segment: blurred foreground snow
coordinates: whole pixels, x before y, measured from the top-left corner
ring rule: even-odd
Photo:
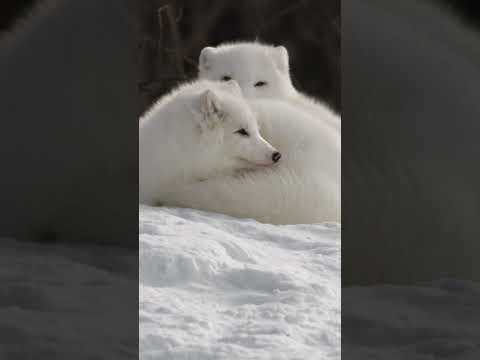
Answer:
[[[124,250],[109,246],[84,246],[39,244],[0,238],[0,359],[105,359],[114,358],[118,360],[136,358],[138,353],[136,321],[137,313],[132,310],[138,306],[138,295],[130,290],[136,288],[138,259],[135,251]]]
[[[418,360],[475,360],[480,359],[480,284],[465,280],[444,279],[420,283],[414,286],[387,285],[344,288],[342,295],[342,319],[344,324],[348,324],[342,333],[342,350],[348,359],[356,359],[360,360],[375,359],[401,360],[405,359]]]

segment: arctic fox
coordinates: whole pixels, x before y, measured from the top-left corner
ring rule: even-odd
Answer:
[[[199,78],[223,81],[233,79],[238,82],[245,96],[250,99],[265,98],[283,99],[311,114],[314,118],[321,119],[340,132],[341,128],[340,118],[324,104],[305,95],[296,90],[292,84],[289,69],[289,57],[287,49],[283,46],[276,46],[267,45],[256,42],[240,42],[223,44],[216,47],[205,47],[201,52],[199,58]]]
[[[148,204],[164,203],[170,192],[174,193],[180,186],[194,182],[199,182],[224,174],[230,174],[243,169],[271,166],[280,160],[281,154],[260,136],[256,118],[243,98],[238,84],[233,80],[225,83],[202,80],[181,86],[158,101],[140,120],[139,133],[139,199],[141,203]]]
[[[341,209],[341,159],[340,134],[336,130],[324,123],[313,118],[309,113],[300,111],[294,106],[285,101],[269,99],[263,99],[249,102],[259,122],[262,136],[283,155],[281,161],[273,167],[240,171],[236,173],[211,178],[174,187],[171,192],[164,192],[162,199],[164,205],[196,208],[246,218],[253,218],[261,222],[277,224],[312,223],[327,221],[340,221]]]

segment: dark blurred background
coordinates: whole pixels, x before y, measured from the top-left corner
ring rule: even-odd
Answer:
[[[206,0],[131,0],[139,8],[141,37],[139,41],[139,56],[142,73],[139,83],[143,98],[145,108],[174,85],[181,81],[195,77],[197,73],[197,60],[201,49],[206,46],[214,46],[225,41],[246,40],[257,40],[287,47],[289,51],[294,82],[298,89],[321,98],[340,112],[341,107],[340,70],[340,0],[299,0],[295,1],[283,0],[246,0],[240,1]],[[0,18],[0,29],[5,30],[39,0],[3,0]]]
[[[141,39],[139,39],[139,54],[142,72],[139,86],[143,96],[144,109],[178,82],[196,76],[198,54],[204,46],[214,46],[225,41],[244,40],[258,40],[287,47],[290,54],[293,81],[298,89],[325,101],[341,113],[341,70],[340,66],[341,24],[340,14],[341,0],[246,0],[240,1],[208,0],[131,0],[140,10],[140,18]],[[0,30],[6,30],[40,0],[3,0],[0,13]],[[480,2],[473,0],[437,0],[445,5],[472,25],[480,25]]]
[[[138,357],[138,125],[141,103],[138,91],[139,72],[136,51],[139,37],[136,24],[140,22],[130,0],[50,0],[35,4],[31,1],[0,1],[0,165],[0,276],[2,283],[0,294],[0,359],[130,359]]]
[[[342,99],[343,103],[342,150],[342,359],[480,359],[479,338],[480,312],[476,311],[479,303],[480,255],[480,143],[477,138],[480,133],[480,34],[478,26],[478,2],[410,0],[342,0]]]
[[[344,285],[383,283],[409,283],[447,277],[457,277],[473,280],[480,280],[480,268],[478,261],[480,229],[478,222],[480,215],[479,124],[480,110],[478,99],[480,91],[480,32],[474,24],[479,21],[472,9],[479,6],[469,2],[441,2],[406,0],[342,0],[342,95],[343,105],[342,150],[342,280]]]
[[[323,99],[339,111],[341,107],[340,68],[340,0],[328,0],[322,1],[304,0],[294,1],[284,0],[208,1],[168,0],[147,0],[142,2],[143,63],[144,72],[142,87],[147,104],[170,88],[179,81],[197,76],[197,57],[203,47],[216,45],[226,41],[245,40],[257,40],[273,44],[286,46],[289,51],[294,82],[298,89]]]

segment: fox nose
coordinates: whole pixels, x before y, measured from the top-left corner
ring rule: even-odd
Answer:
[[[281,158],[281,153],[279,152],[274,152],[272,155],[272,159],[274,163],[278,162]]]

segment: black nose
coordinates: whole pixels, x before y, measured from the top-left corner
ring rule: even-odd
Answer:
[[[275,163],[279,161],[281,158],[281,153],[277,152],[274,152],[272,155],[272,159]]]

